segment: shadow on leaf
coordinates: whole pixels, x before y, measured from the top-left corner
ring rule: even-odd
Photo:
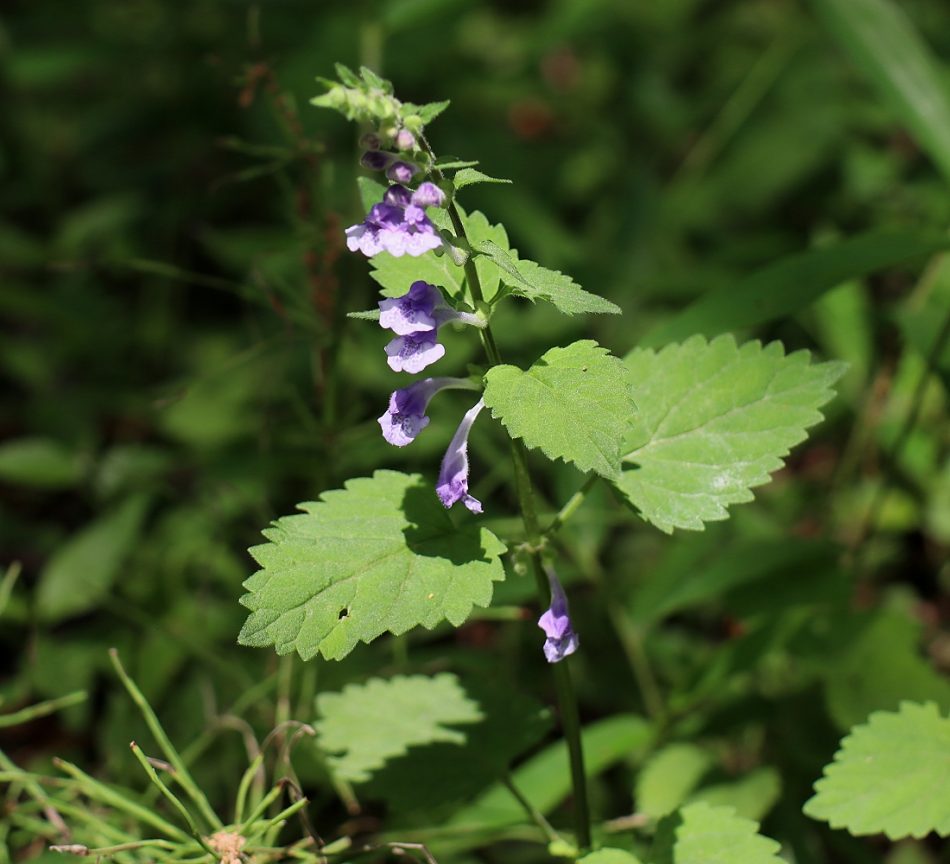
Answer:
[[[431,488],[426,483],[407,487],[403,500],[403,512],[409,524],[403,531],[408,548],[416,555],[444,559],[457,566],[477,562],[491,563],[492,558],[484,544],[481,530],[475,524],[456,528]]]

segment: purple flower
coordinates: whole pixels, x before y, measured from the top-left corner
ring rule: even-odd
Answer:
[[[410,443],[430,422],[425,413],[429,402],[436,393],[443,389],[475,389],[475,385],[468,379],[460,378],[440,377],[422,379],[405,388],[396,390],[391,394],[388,409],[378,420],[384,437],[391,445],[402,447]]]
[[[383,328],[388,329],[399,335],[435,330],[438,325],[434,312],[444,301],[437,287],[420,280],[413,283],[406,294],[398,298],[385,299],[379,302],[380,316],[380,324]]]
[[[372,206],[364,222],[346,230],[348,248],[352,251],[360,250],[369,257],[387,248],[399,244],[403,228],[403,208],[385,201]]]
[[[393,339],[386,347],[389,365],[394,371],[419,372],[445,355],[445,348],[437,342],[436,330],[449,321],[456,321],[480,327],[484,326],[483,320],[470,313],[455,311],[445,303],[439,288],[420,280],[413,283],[406,294],[398,298],[388,298],[379,302],[381,327],[392,330],[399,338]]]
[[[436,184],[427,181],[420,184],[418,188],[412,194],[411,199],[412,203],[420,207],[430,207],[428,206],[442,207],[445,202],[445,194]]]
[[[402,185],[394,185],[387,190],[382,201],[372,207],[363,222],[346,229],[347,247],[352,251],[359,251],[370,258],[383,250],[397,258],[404,254],[418,256],[443,245],[440,237],[421,206],[412,202],[412,196]]]
[[[392,370],[398,372],[402,371],[414,374],[421,372],[425,368],[443,357],[445,353],[445,347],[437,341],[437,337],[433,331],[399,335],[385,346],[385,351],[388,356],[387,362]]]
[[[435,330],[447,321],[455,321],[480,327],[484,326],[484,322],[474,314],[455,311],[445,304],[441,293],[437,287],[420,280],[412,283],[408,292],[400,297],[385,299],[379,302],[381,326],[401,336]]]
[[[410,163],[403,161],[395,161],[388,168],[386,174],[387,178],[397,183],[402,184],[409,183],[418,171],[417,167]]]
[[[448,509],[461,499],[467,509],[474,513],[482,513],[482,503],[468,493],[469,467],[467,451],[469,433],[476,418],[484,407],[484,403],[481,398],[463,417],[447,449],[442,461],[436,489],[437,494],[443,505]]]
[[[551,593],[551,601],[548,609],[539,619],[538,626],[547,634],[543,648],[548,663],[557,663],[576,651],[579,645],[579,640],[571,625],[566,595],[552,567],[546,567]]]

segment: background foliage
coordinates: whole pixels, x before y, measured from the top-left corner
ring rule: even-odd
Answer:
[[[664,343],[730,332],[849,364],[823,422],[757,499],[699,533],[660,534],[599,487],[563,531],[570,564],[561,566],[584,647],[575,659],[595,810],[612,845],[650,860],[683,861],[672,823],[659,823],[651,857],[638,845],[669,812],[701,829],[712,808],[730,805],[751,861],[775,856],[747,827],[752,818],[797,861],[939,860],[933,840],[858,839],[801,814],[814,784],[852,726],[838,766],[881,729],[919,723],[945,739],[950,645],[946,635],[950,493],[948,425],[950,269],[943,255],[949,218],[950,113],[924,96],[950,87],[950,8],[936,0],[887,5],[877,0],[795,2],[398,0],[344,4],[87,0],[7,3],[0,27],[0,319],[0,556],[9,569],[0,589],[0,712],[85,690],[89,697],[54,715],[0,728],[0,749],[19,765],[47,772],[54,754],[114,782],[144,787],[129,741],[153,739],[113,672],[106,649],[115,646],[170,735],[194,759],[193,774],[216,809],[231,802],[248,765],[247,744],[285,721],[315,723],[320,699],[353,692],[370,676],[456,674],[487,720],[469,730],[452,722],[478,713],[447,711],[448,739],[407,749],[355,790],[331,783],[319,749],[297,742],[293,762],[321,829],[410,839],[461,826],[439,849],[439,860],[547,860],[545,849],[512,842],[469,859],[489,828],[519,839],[538,833],[496,778],[512,759],[517,787],[559,827],[568,790],[563,754],[539,705],[552,701],[534,627],[510,624],[534,616],[529,582],[513,572],[459,632],[439,628],[359,646],[341,664],[299,660],[234,644],[246,612],[237,605],[262,525],[378,467],[432,474],[451,421],[432,416],[433,431],[406,452],[384,444],[375,421],[391,388],[378,329],[344,315],[372,307],[385,275],[342,253],[342,229],[360,218],[354,127],[306,104],[335,61],[374,66],[411,101],[453,100],[429,131],[440,153],[480,159],[485,173],[517,182],[466,189],[465,205],[505,224],[512,247],[616,303],[624,315],[563,317],[539,302],[497,320],[506,360],[526,370],[548,347],[594,337],[636,371]],[[505,441],[489,424],[471,440],[486,531],[510,532]],[[10,803],[0,826],[0,844],[18,858],[42,857],[58,831],[43,833]],[[547,515],[579,485],[575,468],[535,462]],[[838,827],[869,823],[823,791],[807,809]],[[447,375],[478,361],[471,344],[448,332]],[[899,707],[901,700],[936,703],[941,717]],[[479,752],[499,759],[480,770]]]

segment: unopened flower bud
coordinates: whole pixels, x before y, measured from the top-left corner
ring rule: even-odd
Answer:
[[[420,207],[427,207],[431,206],[440,207],[444,206],[445,200],[445,193],[434,183],[427,181],[420,184],[418,188],[412,194],[412,203]]]
[[[396,161],[391,164],[388,169],[386,175],[388,179],[400,184],[407,184],[411,182],[418,169],[410,163],[402,161]]]
[[[359,146],[365,150],[375,151],[380,149],[382,144],[380,137],[374,132],[369,132],[360,137]]]
[[[549,663],[559,662],[576,651],[579,645],[579,640],[573,629],[566,596],[562,586],[553,568],[546,567],[551,596],[550,606],[540,618],[537,625],[544,631],[546,637],[543,649],[546,658]]]
[[[366,168],[373,171],[377,171],[385,169],[389,163],[391,158],[388,154],[378,150],[371,150],[363,153],[360,160],[361,165]]]
[[[416,139],[412,132],[404,128],[397,133],[395,141],[397,148],[402,151],[411,151],[416,149],[417,145]]]
[[[360,165],[372,171],[381,171],[389,164],[392,157],[388,153],[384,153],[380,150],[367,150],[360,158]]]
[[[384,146],[388,146],[395,141],[398,131],[397,127],[391,123],[379,126],[377,131],[381,141]]]
[[[482,505],[480,501],[469,494],[469,464],[467,450],[469,433],[478,415],[484,407],[484,400],[480,400],[465,414],[443,457],[436,489],[438,496],[444,507],[451,508],[456,502],[461,501],[467,509],[474,513],[482,513]]]

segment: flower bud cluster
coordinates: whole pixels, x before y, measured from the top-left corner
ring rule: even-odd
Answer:
[[[372,171],[383,171],[389,181],[406,186],[411,183],[415,177],[424,172],[417,161],[417,157],[428,161],[424,154],[419,152],[416,137],[411,131],[405,128],[395,129],[383,129],[365,134],[360,140],[360,145],[364,151],[360,160],[362,167]]]

